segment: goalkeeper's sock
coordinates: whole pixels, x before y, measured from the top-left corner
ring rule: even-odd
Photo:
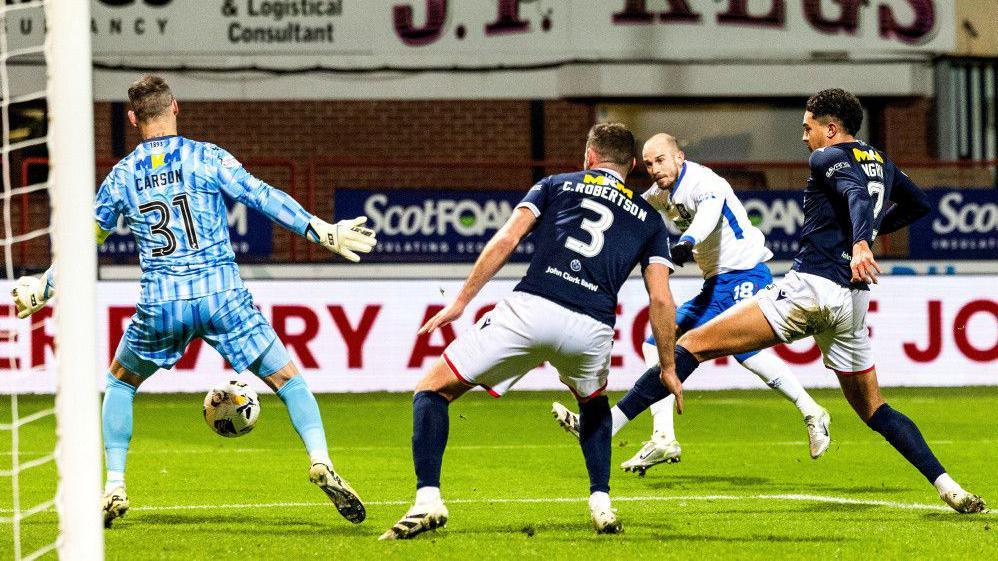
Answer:
[[[599,492],[608,493],[610,476],[612,425],[610,408],[608,399],[604,394],[584,402],[579,401],[580,420],[579,439],[590,480],[590,494]]]
[[[895,410],[886,403],[879,407],[867,422],[869,427],[879,433],[913,465],[917,468],[928,481],[934,484],[940,476],[944,474],[945,470],[930,449],[916,425],[906,416]]]
[[[277,395],[286,406],[292,423],[302,440],[310,457],[311,463],[322,463],[332,466],[329,456],[325,434],[319,409],[315,398],[301,375],[297,375],[283,384],[281,388],[277,391]]]
[[[106,490],[110,490],[124,485],[126,458],[133,430],[133,402],[137,388],[116,378],[108,371],[106,378],[106,387],[102,407],[102,428],[106,459],[105,460],[107,472],[106,483]]]
[[[432,391],[420,391],[413,396],[413,425],[412,452],[417,481],[417,489],[428,487],[439,488],[442,459],[446,447],[449,430],[449,402],[444,396]]]

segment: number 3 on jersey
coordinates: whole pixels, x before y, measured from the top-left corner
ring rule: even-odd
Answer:
[[[156,212],[160,214],[158,220],[151,228],[151,232],[166,237],[166,245],[152,249],[152,257],[158,257],[170,255],[178,249],[178,240],[169,227],[171,216],[170,208],[162,201],[152,201],[139,206],[139,211],[144,215]],[[191,249],[198,249],[199,245],[187,194],[181,194],[173,198],[171,202],[179,209],[189,243]]]
[[[604,205],[591,199],[581,199],[581,207],[596,212],[599,216],[598,220],[582,219],[580,227],[592,236],[588,244],[570,236],[566,239],[565,247],[588,258],[598,255],[604,246],[604,232],[613,224],[614,216],[611,210]]]

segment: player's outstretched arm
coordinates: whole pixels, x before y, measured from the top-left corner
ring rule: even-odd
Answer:
[[[677,412],[681,414],[683,410],[682,386],[675,372],[674,358],[676,310],[669,282],[670,269],[667,265],[652,263],[647,266],[644,271],[644,276],[646,288],[649,294],[649,317],[659,356],[662,382],[671,393],[676,396],[676,404]]]
[[[18,318],[25,319],[44,307],[47,302],[55,296],[55,275],[54,266],[46,270],[40,278],[28,276],[19,278],[11,292]],[[105,230],[95,222],[95,238],[98,245],[102,244],[111,233],[111,231]]]
[[[234,199],[262,213],[275,223],[312,241],[321,245],[329,251],[336,253],[353,262],[360,262],[358,253],[369,253],[376,244],[375,232],[362,226],[368,218],[362,217],[340,221],[332,225],[307,212],[295,199],[285,192],[275,188],[243,171],[234,177],[235,181],[228,184],[225,188],[226,193]]]
[[[218,184],[227,196],[265,215],[273,222],[354,262],[360,261],[359,253],[369,253],[376,244],[375,232],[363,226],[368,218],[359,217],[330,224],[309,213],[289,194],[266,183],[250,174],[231,154],[211,144],[207,152],[208,163],[205,167],[205,173]]]
[[[532,211],[524,207],[517,207],[511,216],[489,241],[476,261],[461,290],[451,303],[425,323],[419,330],[419,334],[430,333],[439,327],[449,324],[460,317],[468,303],[478,294],[483,286],[500,270],[519,243],[533,228],[537,220]]]

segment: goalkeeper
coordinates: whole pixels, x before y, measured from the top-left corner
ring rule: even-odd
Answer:
[[[292,197],[250,175],[232,155],[216,146],[177,135],[178,104],[166,82],[158,76],[145,76],[131,85],[128,92],[130,103],[129,120],[140,132],[143,142],[113,168],[98,191],[96,205],[97,241],[101,244],[116,226],[119,215],[123,215],[139,246],[142,273],[140,301],[108,371],[102,410],[102,423],[107,471],[103,502],[105,527],[129,509],[125,488],[126,456],[132,434],[134,394],[142,382],[158,370],[172,368],[193,338],[200,337],[214,347],[237,372],[248,370],[260,377],[283,401],[310,457],[309,479],[322,489],[346,519],[357,524],[365,519],[365,507],[353,489],[333,471],[320,412],[315,399],[273,328],[254,306],[251,295],[243,286],[230,242],[223,194],[268,216],[272,221],[355,262],[376,245],[374,231],[363,227],[366,216],[330,225],[305,211]],[[20,319],[40,310],[56,290],[52,268],[40,278],[21,278],[12,292]]]

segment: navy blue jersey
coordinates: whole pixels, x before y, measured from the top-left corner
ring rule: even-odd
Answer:
[[[851,252],[854,243],[865,239],[871,246],[878,233],[886,233],[900,229],[925,214],[928,209],[927,196],[881,152],[860,141],[832,145],[812,152],[809,162],[811,173],[805,190],[804,205],[804,219],[800,249],[794,260],[793,270],[822,276],[846,287],[867,289],[866,283],[851,283]]]
[[[514,289],[540,296],[611,326],[615,324],[618,291],[638,262],[643,268],[652,263],[660,263],[674,269],[670,260],[668,233],[664,222],[651,205],[624,185],[620,177],[608,170],[593,170],[550,176],[533,186],[518,206],[527,208],[540,219],[534,230],[535,251],[526,275]]]

